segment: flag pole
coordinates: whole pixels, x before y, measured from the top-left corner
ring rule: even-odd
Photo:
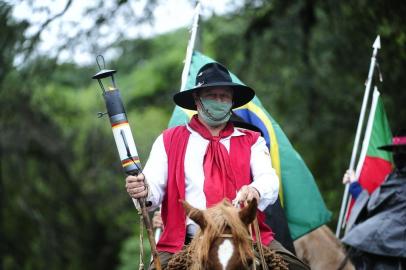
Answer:
[[[373,96],[372,101],[371,107],[368,119],[365,133],[360,155],[355,172],[355,175],[358,182],[359,178],[361,172],[362,166],[365,160],[370,140],[372,133],[372,131],[376,109],[380,95],[380,93],[378,90],[377,86],[374,86]],[[350,205],[349,203],[351,199],[349,198],[348,197],[347,205],[344,217],[347,217],[350,209]],[[344,218],[342,228],[343,226],[343,229],[346,225],[346,221]]]
[[[360,137],[365,115],[366,108],[368,101],[372,80],[373,75],[376,64],[376,58],[378,51],[381,47],[379,34],[373,44],[373,51],[368,75],[365,87],[364,95],[357,127],[356,134],[353,147],[352,152],[349,168],[349,170],[354,170],[355,161],[359,146]],[[349,183],[346,183],[339,215],[339,218],[336,229],[336,237],[339,238],[341,229],[343,224],[344,214],[348,200],[349,188]]]
[[[180,91],[181,91],[185,90],[186,85],[188,76],[190,71],[191,61],[193,54],[195,44],[197,33],[199,17],[200,15],[201,5],[200,1],[199,1],[196,6],[191,31],[191,35],[186,52],[186,55],[184,63],[184,67],[182,73],[181,82],[181,86]]]
[[[363,144],[361,150],[359,161],[356,168],[356,172],[355,174],[357,178],[358,179],[360,175],[362,167],[362,165],[365,159],[367,152],[370,139],[371,138],[374,119],[375,114],[378,101],[379,97],[380,97],[380,93],[378,90],[377,86],[374,86],[373,96],[372,101],[370,112],[365,133]]]
[[[184,67],[182,72],[180,92],[184,90],[186,86],[187,80],[189,73],[191,64],[191,60],[193,55],[194,48],[197,34],[198,27],[198,23],[201,9],[201,4],[199,0],[195,8],[192,26],[190,32],[191,32],[191,36],[188,42],[185,59],[184,62]],[[154,235],[156,243],[157,242],[158,242],[161,233],[161,229],[157,228]]]

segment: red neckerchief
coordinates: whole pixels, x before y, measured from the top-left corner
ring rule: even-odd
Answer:
[[[220,132],[219,136],[212,136],[210,132],[200,121],[196,114],[190,121],[189,126],[203,137],[209,141],[204,158],[203,166],[205,178],[203,190],[206,197],[206,206],[209,207],[221,201],[222,199],[227,198],[231,200],[235,198],[236,194],[236,185],[234,176],[230,164],[230,156],[225,146],[220,141],[220,139],[228,137],[235,131],[232,123],[228,122],[225,128]]]

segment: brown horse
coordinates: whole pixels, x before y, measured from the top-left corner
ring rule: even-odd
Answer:
[[[340,241],[335,236],[331,230],[325,225],[320,227],[294,241],[295,250],[298,257],[299,258],[310,266],[312,270],[320,270],[324,269],[339,270],[351,270],[356,269],[346,257],[344,249]]]
[[[211,208],[203,211],[194,208],[186,202],[182,202],[185,208],[188,216],[200,226],[200,230],[187,248],[175,255],[169,263],[167,269],[182,269],[201,270],[206,269],[217,270],[228,269],[226,270],[249,269],[255,260],[251,237],[248,230],[248,226],[256,218],[257,201],[254,199],[245,207],[240,210],[234,207],[229,201],[225,200]],[[275,253],[270,255],[268,250],[268,259],[273,258],[276,264],[279,258]],[[280,261],[281,267],[286,266],[283,261]]]

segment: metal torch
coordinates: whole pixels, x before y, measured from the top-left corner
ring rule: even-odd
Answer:
[[[138,175],[142,170],[136,147],[121,97],[119,90],[116,85],[114,77],[116,70],[111,70],[105,69],[105,64],[103,56],[97,55],[96,61],[100,71],[93,76],[92,79],[96,79],[100,85],[105,102],[115,141],[123,169],[127,175]],[[151,251],[156,269],[161,270],[161,266],[157,251],[150,219],[146,207],[146,202],[145,198],[136,199],[140,206],[144,224],[147,230],[149,243],[151,247]],[[110,86],[106,89],[103,83],[103,79],[110,79]]]

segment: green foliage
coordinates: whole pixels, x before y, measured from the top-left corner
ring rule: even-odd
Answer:
[[[180,87],[180,76],[183,67],[182,62],[188,38],[188,33],[182,29],[173,33],[159,36],[148,42],[144,40],[127,41],[122,43],[125,49],[123,51],[121,56],[113,65],[121,68],[121,62],[124,67],[130,67],[127,69],[123,69],[119,79],[119,86],[122,91],[124,100],[128,101],[128,109],[143,109],[146,107],[157,106],[168,111],[172,110],[173,106],[170,101],[173,94],[177,92]],[[127,59],[132,59],[127,55],[134,55],[134,61],[132,66]],[[132,43],[131,47],[128,43]]]
[[[2,84],[1,115],[1,142],[2,204],[5,208],[1,215],[6,217],[2,230],[2,253],[4,269],[110,269],[118,266],[119,254],[123,241],[128,237],[137,233],[138,227],[137,214],[124,188],[124,179],[107,118],[97,119],[96,112],[105,110],[99,85],[90,79],[97,70],[93,67],[81,67],[71,64],[57,64],[54,59],[36,58],[18,70],[9,68]],[[155,61],[142,64],[136,69],[117,73],[117,83],[122,90],[123,100],[134,104],[127,107],[129,119],[132,126],[141,160],[145,161],[154,138],[166,127],[172,107],[154,101],[153,96],[167,90],[169,86],[178,84],[183,50],[174,50]],[[162,41],[149,40],[149,45],[154,53],[162,52]],[[149,81],[153,84],[144,88],[138,87]],[[167,77],[173,78],[173,82],[166,84]],[[146,262],[150,251],[146,250]],[[128,59],[128,55],[121,58]]]
[[[11,16],[12,7],[0,1],[0,31],[2,38],[0,43],[1,173],[0,191],[1,209],[1,251],[2,269],[134,269],[138,262],[138,223],[136,211],[124,188],[124,179],[107,117],[97,119],[96,113],[105,109],[98,84],[89,78],[97,71],[95,67],[81,67],[71,63],[59,63],[53,58],[33,55],[16,68],[14,63],[25,52],[23,31],[30,25],[26,22],[15,22]],[[265,106],[279,123],[313,172],[329,208],[337,215],[342,193],[341,177],[348,165],[372,49],[371,44],[378,33],[382,39],[382,49],[379,54],[379,61],[384,80],[380,87],[393,130],[405,124],[406,112],[401,109],[406,102],[406,92],[402,90],[406,82],[403,69],[406,65],[405,5],[400,1],[376,1],[372,4],[367,1],[302,1],[250,1],[238,12],[220,17],[216,16],[200,24],[201,51],[225,64],[245,82],[254,88]],[[142,163],[146,161],[153,141],[166,127],[173,108],[172,94],[178,91],[186,46],[189,35],[185,28],[178,31],[149,39],[123,40],[113,44],[122,54],[110,63],[106,63],[108,68],[117,69],[116,81],[121,91]]]
[[[120,270],[126,270],[139,269],[140,261],[140,254],[139,235],[135,235],[125,240],[121,249],[120,256],[120,263],[117,269]],[[150,260],[150,247],[148,244],[144,244],[144,252],[143,263],[145,266],[145,270],[149,266]],[[143,241],[147,241],[147,237],[145,234]]]

